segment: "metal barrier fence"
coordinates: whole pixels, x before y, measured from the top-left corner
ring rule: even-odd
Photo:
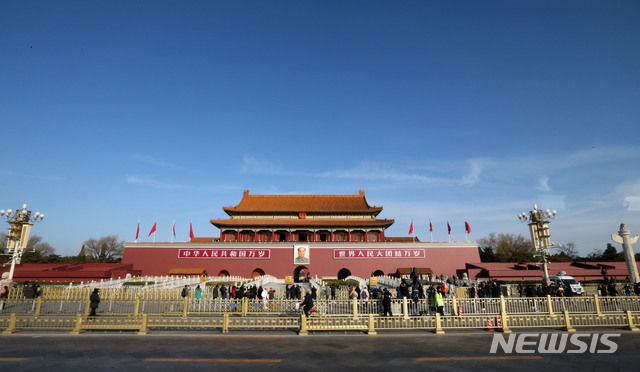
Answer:
[[[160,314],[173,315],[239,313],[246,315],[284,315],[301,314],[301,301],[279,298],[274,300],[205,298],[200,299],[175,297],[171,299],[162,299],[142,297],[131,299],[122,299],[117,295],[102,296],[97,312],[101,314],[123,315],[136,314]],[[510,315],[547,313],[552,314],[566,311],[572,314],[590,313],[594,314],[630,311],[640,313],[640,298],[623,296],[615,297],[600,297],[596,295],[577,297],[487,298],[476,299],[466,298],[444,298],[444,314],[449,315],[495,314],[503,312]],[[42,315],[89,313],[89,303],[88,296],[83,299],[65,296],[60,298],[12,299],[0,301],[0,314],[19,313]],[[382,314],[381,300],[338,299],[334,300],[319,299],[314,301],[316,314],[331,316],[371,314],[378,315]],[[426,298],[417,301],[405,299],[392,299],[391,304],[392,314],[402,314],[406,316],[433,315],[435,310],[432,303]]]
[[[494,315],[444,316],[437,314],[430,316],[380,316],[372,315],[327,317],[321,316],[243,316],[226,313],[213,316],[175,316],[140,314],[124,316],[120,315],[86,317],[81,314],[40,316],[13,313],[8,316],[0,316],[0,328],[4,329],[3,334],[15,333],[25,329],[34,330],[66,330],[73,334],[79,334],[89,330],[122,330],[136,331],[140,334],[146,334],[153,330],[179,330],[219,331],[226,334],[231,330],[284,330],[296,332],[300,335],[306,335],[314,331],[356,331],[374,334],[382,330],[411,330],[443,333],[447,330],[495,330],[508,333],[517,328],[544,328],[563,329],[569,332],[576,332],[575,327],[607,327],[626,328],[633,331],[639,331],[636,326],[640,320],[640,314],[628,311],[621,313],[583,314],[571,314],[567,312],[555,314],[522,314],[509,316],[504,313]]]
[[[72,333],[80,333],[86,330],[100,329],[135,330],[143,334],[152,329],[220,329],[225,333],[232,329],[280,329],[297,330],[302,336],[310,331],[339,330],[365,331],[370,334],[375,334],[376,330],[401,329],[423,329],[443,333],[445,329],[497,328],[508,333],[511,328],[540,327],[563,328],[572,332],[575,326],[625,326],[634,331],[640,319],[640,300],[636,297],[599,297],[595,295],[588,297],[558,298],[549,297],[535,298],[445,299],[444,317],[436,313],[428,300],[413,301],[405,299],[394,299],[391,306],[394,316],[380,316],[382,309],[381,300],[316,300],[313,315],[307,319],[301,312],[301,303],[295,300],[208,299],[197,299],[190,298],[165,300],[137,298],[133,300],[124,300],[113,297],[100,301],[97,317],[89,317],[89,300],[43,298],[8,300],[0,301],[0,327],[5,328],[5,333],[12,333],[22,329],[72,329]]]

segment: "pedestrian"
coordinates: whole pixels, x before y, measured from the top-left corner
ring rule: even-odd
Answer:
[[[313,308],[314,302],[313,304],[313,299],[311,293],[307,292],[304,299],[302,303],[305,316],[309,317],[310,315],[311,309]]]
[[[181,295],[184,299],[185,298],[188,296],[189,286],[187,285],[186,284],[182,290]]]
[[[386,287],[383,291],[382,306],[383,304],[383,316],[393,316],[391,309],[391,294]]]
[[[8,298],[9,290],[8,286],[4,286],[3,290],[0,293],[0,310],[3,310],[4,308],[4,303],[7,298]]]
[[[361,289],[361,298],[364,300],[369,300],[370,296],[368,289],[366,287],[363,287],[362,291]]]
[[[22,294],[22,299],[26,298],[30,298],[29,293],[28,293],[30,288],[29,285],[28,281],[26,282],[25,282],[23,287]]]
[[[95,317],[96,315],[96,311],[100,302],[100,298],[98,293],[100,289],[96,288],[95,288],[93,292],[90,296],[90,316]]]
[[[444,316],[444,311],[443,292],[437,290],[434,296],[435,298],[436,309],[438,313],[442,316]]]
[[[227,299],[228,291],[227,286],[225,286],[223,285],[220,290],[221,297],[224,299]]]
[[[478,290],[475,284],[476,283],[472,283],[472,287],[470,288],[469,295],[470,298],[478,298]]]
[[[196,300],[200,300],[202,296],[202,290],[198,284],[195,291],[195,298]]]
[[[0,293],[0,299],[6,299],[8,298],[9,290],[8,286],[4,286],[3,290]]]

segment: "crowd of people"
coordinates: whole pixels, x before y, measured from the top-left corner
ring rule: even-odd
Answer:
[[[275,290],[272,288],[267,289],[260,286],[251,285],[246,287],[243,285],[239,286],[231,285],[228,286],[224,285],[215,285],[211,291],[213,299],[221,298],[224,299],[242,299],[242,298],[267,300],[268,299],[274,299],[275,294]],[[181,291],[181,295],[183,298],[190,297],[191,289],[189,285],[185,285]],[[195,299],[201,299],[202,295],[202,290],[198,284],[193,295]]]

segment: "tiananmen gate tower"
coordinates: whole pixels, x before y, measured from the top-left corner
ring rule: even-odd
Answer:
[[[212,276],[230,275],[248,277],[268,274],[281,278],[292,275],[295,279],[307,275],[342,279],[350,275],[360,276],[408,274],[407,270],[415,266],[420,273],[461,277],[467,262],[480,262],[477,244],[473,242],[419,242],[406,237],[398,238],[386,237],[385,232],[395,220],[377,218],[384,208],[369,205],[362,190],[357,195],[251,195],[247,189],[238,205],[222,208],[229,218],[210,220],[211,224],[220,230],[219,238],[196,237],[185,243],[171,243],[131,242],[126,244],[122,263],[131,264],[145,275],[190,275],[196,273],[206,273]]]

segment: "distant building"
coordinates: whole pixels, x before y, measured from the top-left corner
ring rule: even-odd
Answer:
[[[430,273],[449,276],[462,274],[467,262],[480,262],[477,244],[472,242],[438,243],[414,242],[412,238],[389,238],[384,233],[395,221],[376,218],[383,208],[369,205],[362,190],[356,195],[252,195],[246,190],[239,205],[223,208],[230,218],[210,220],[220,231],[220,236],[213,238],[195,238],[187,243],[170,243],[130,242],[125,245],[123,263],[131,264],[145,275],[185,274],[201,270],[212,276],[229,275],[249,277],[267,274],[279,277],[292,276],[296,279],[307,276],[344,278],[350,275],[358,276],[407,274],[410,267],[417,267],[422,274]]]

